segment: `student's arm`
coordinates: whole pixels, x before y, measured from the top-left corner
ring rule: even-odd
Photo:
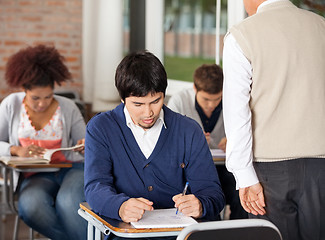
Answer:
[[[220,183],[217,172],[212,159],[211,153],[202,130],[198,124],[193,119],[192,121],[196,124],[186,129],[191,129],[192,131],[188,130],[186,139],[190,140],[186,144],[187,148],[190,152],[190,156],[188,164],[184,171],[189,184],[189,194],[193,194],[198,199],[200,204],[194,204],[195,208],[199,209],[202,204],[200,217],[212,220],[216,219],[219,213],[224,207],[225,202],[224,199],[224,195]],[[196,199],[185,199],[191,201]]]
[[[226,137],[225,137],[221,139],[218,145],[218,148],[224,150],[222,151],[226,152],[226,147],[227,141]]]
[[[86,200],[94,211],[105,216],[115,219],[121,220],[119,213],[119,209],[123,202],[127,201],[129,197],[123,193],[117,193],[114,184],[113,165],[110,146],[108,141],[107,134],[110,134],[110,130],[106,126],[107,124],[101,119],[97,115],[90,120],[87,126],[85,144],[85,194]]]
[[[9,106],[7,106],[7,99],[5,99],[1,102],[0,107],[0,151],[0,155],[5,156],[9,156],[10,154],[9,134]]]

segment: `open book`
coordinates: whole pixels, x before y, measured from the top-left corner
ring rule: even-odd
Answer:
[[[26,164],[26,165],[31,164],[46,164],[50,162],[49,160],[41,158],[31,157],[27,157],[9,156],[0,156],[0,161],[6,164],[6,165],[11,164],[19,165]]]
[[[186,216],[179,212],[176,215],[176,208],[173,208],[169,209],[159,209],[151,211],[145,211],[143,218],[136,222],[131,222],[132,226],[136,228],[176,228],[185,227],[189,225],[197,223],[197,221],[191,217]]]
[[[45,164],[50,162],[51,158],[53,153],[58,152],[56,151],[70,150],[76,149],[81,147],[85,145],[83,144],[79,144],[81,145],[77,145],[70,147],[62,148],[50,149],[46,149],[46,150],[43,157],[28,157],[8,156],[0,156],[0,161],[6,164],[20,164],[18,165],[25,164]]]

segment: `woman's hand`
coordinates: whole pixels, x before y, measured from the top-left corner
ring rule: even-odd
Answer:
[[[40,157],[44,155],[45,151],[45,149],[36,145],[33,145],[33,144],[26,147],[18,146],[12,146],[10,149],[11,154],[12,156],[29,157]]]
[[[81,147],[74,149],[73,151],[79,152],[83,154],[84,154],[84,146],[81,146]],[[84,138],[77,141],[77,145],[83,144],[84,145],[85,143],[85,139]]]

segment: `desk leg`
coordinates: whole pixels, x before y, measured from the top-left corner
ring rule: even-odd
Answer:
[[[94,227],[89,221],[88,223],[88,227],[87,236],[87,240],[93,240],[93,233],[94,235],[93,231]]]
[[[102,233],[101,232],[99,229],[95,228],[95,240],[101,240]]]
[[[101,240],[101,233],[103,233],[106,235],[108,235],[110,233],[109,228],[107,228],[104,224],[100,222],[82,209],[79,209],[78,212],[79,215],[85,219],[88,223],[88,240],[93,240],[93,235],[94,233],[93,228],[95,228],[95,239],[97,240]]]
[[[15,199],[15,188],[14,179],[13,174],[14,176],[14,171],[12,170],[10,170],[9,176],[10,182],[9,195],[12,208],[13,211],[17,214],[18,214],[18,210],[16,206]]]
[[[19,223],[19,219],[18,215],[16,215],[15,220],[14,231],[13,236],[13,240],[17,240],[18,239],[18,235]]]

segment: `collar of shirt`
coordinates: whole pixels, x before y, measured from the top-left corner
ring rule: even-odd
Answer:
[[[265,1],[259,5],[258,9],[257,7],[257,12],[259,12],[259,9],[262,7],[275,2],[284,1],[290,1],[288,0],[268,0],[266,1]]]
[[[146,130],[145,130],[141,127],[135,124],[134,123],[126,107],[124,105],[124,112],[126,120],[126,124],[130,129],[137,143],[145,157],[148,159],[153,151],[155,147],[161,132],[163,126],[167,128],[164,121],[164,112],[162,108],[161,110],[158,119],[152,127]]]

